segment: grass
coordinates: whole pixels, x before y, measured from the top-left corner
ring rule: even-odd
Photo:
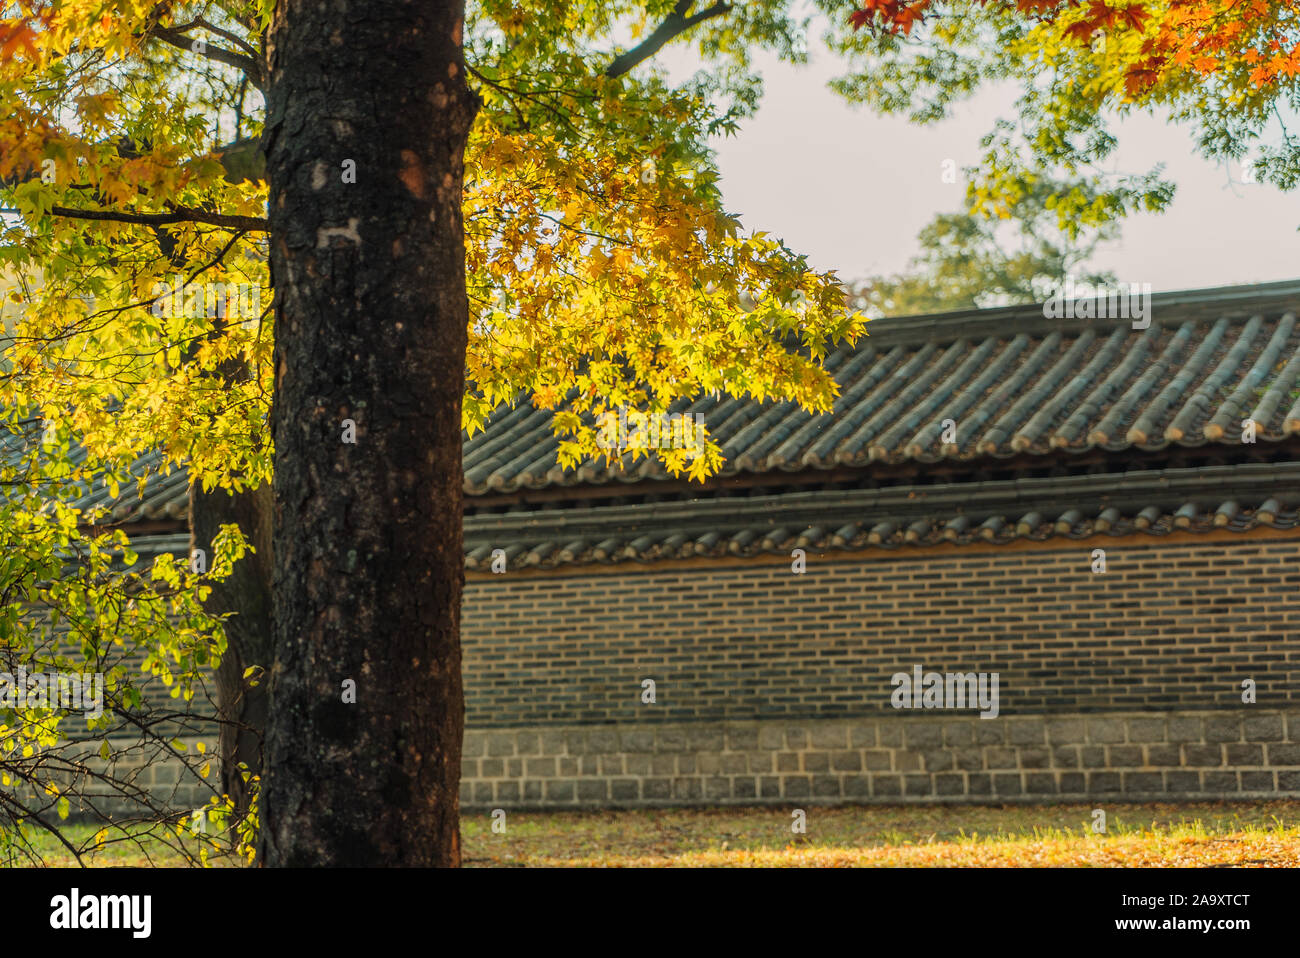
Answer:
[[[859,866],[952,867],[1097,866],[1108,867],[1193,866],[1300,867],[1300,802],[1109,805],[1105,835],[1092,832],[1092,805],[1028,806],[879,806],[806,809],[807,833],[792,833],[790,807],[577,812],[508,812],[505,833],[494,833],[489,815],[466,816],[462,821],[464,865],[471,867],[698,867]],[[118,841],[112,833],[105,848],[86,857],[95,866],[183,865],[183,856],[156,839],[142,847]],[[48,865],[74,865],[75,858],[49,836],[39,836],[36,843]],[[74,843],[90,843],[97,828],[75,824],[67,829]]]

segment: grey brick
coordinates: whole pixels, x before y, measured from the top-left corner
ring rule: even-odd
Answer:
[[[831,757],[831,766],[833,770],[841,772],[859,771],[862,767],[862,759],[860,753],[855,751],[843,751],[834,753]]]
[[[801,750],[806,748],[808,744],[808,737],[807,730],[801,726],[787,726],[785,734],[786,747],[795,750]]]
[[[947,771],[953,768],[953,757],[951,753],[940,749],[930,749],[923,753],[924,768],[928,772]]]
[[[1206,741],[1210,743],[1224,743],[1241,741],[1242,735],[1242,724],[1239,716],[1216,715],[1208,717],[1205,721],[1205,729]]]
[[[878,749],[865,750],[863,754],[865,766],[868,770],[888,770],[892,767],[891,754],[889,751]]]
[[[1256,745],[1231,744],[1226,746],[1227,764],[1231,766],[1258,766],[1263,764],[1264,750],[1262,746]]]
[[[687,731],[687,747],[694,750],[705,750],[719,752],[723,750],[725,742],[722,730],[715,727],[706,727],[692,726]]]
[[[900,797],[902,793],[902,776],[893,774],[889,775],[877,774],[872,776],[872,793],[874,797]]]
[[[842,796],[841,784],[838,776],[826,774],[813,776],[813,796],[824,798],[833,798]]]
[[[984,767],[984,758],[982,749],[972,747],[956,749],[954,755],[956,767],[964,771],[981,771]]]
[[[806,798],[811,796],[811,776],[792,775],[783,777],[782,782],[784,795],[788,798]]]
[[[873,748],[877,745],[876,724],[863,722],[850,726],[850,747],[855,748]]]
[[[1269,764],[1279,766],[1300,766],[1300,745],[1285,744],[1287,745],[1270,744],[1267,748]]]
[[[602,779],[583,779],[578,782],[577,789],[578,799],[582,801],[603,802],[608,798],[608,783]]]
[[[812,772],[824,772],[828,770],[830,766],[829,761],[829,754],[825,752],[819,752],[809,751],[803,753],[803,767],[805,771]]]
[[[1077,745],[1086,742],[1086,722],[1082,719],[1049,719],[1047,723],[1047,732],[1049,742],[1054,745]]]
[[[897,748],[903,746],[903,723],[897,720],[887,720],[881,722],[877,727],[878,740],[881,747]]]
[[[1012,769],[1017,767],[1017,755],[1016,750],[1009,748],[985,748],[984,753],[986,767],[990,769]]]
[[[811,732],[811,740],[813,748],[822,749],[842,749],[847,747],[848,741],[848,732],[847,727],[839,723],[829,724],[819,724],[813,726]]]
[[[722,771],[721,756],[717,754],[705,752],[696,755],[696,770],[699,774],[708,775],[717,775]]]
[[[515,754],[515,737],[513,733],[490,733],[488,737],[488,755],[494,757],[507,757]]]
[[[1270,771],[1242,771],[1241,776],[1242,791],[1251,792],[1270,792],[1274,790],[1274,773]]]
[[[1285,739],[1283,718],[1279,715],[1246,716],[1243,725],[1246,742],[1281,742]]]
[[[1106,763],[1105,748],[1101,746],[1085,746],[1080,749],[1080,762],[1083,768],[1103,768]]]
[[[713,800],[725,799],[731,797],[731,783],[728,778],[720,776],[712,776],[705,779],[704,784],[704,795],[706,799]]]
[[[610,783],[611,798],[617,802],[634,802],[639,798],[640,784],[637,779],[612,779]]]
[[[905,728],[906,743],[908,748],[915,748],[939,746],[942,744],[942,728],[937,722],[910,721],[906,723]]]
[[[969,774],[967,781],[968,794],[975,796],[990,796],[992,793],[992,779],[989,774],[981,773]]]
[[[1044,769],[1050,767],[1050,752],[1045,748],[1025,748],[1020,751],[1020,764],[1023,769]]]
[[[776,754],[776,770],[779,772],[793,772],[800,770],[800,757],[798,752],[780,752]]]
[[[467,732],[464,735],[462,746],[462,758],[475,758],[480,757],[485,754],[486,746],[486,735],[479,733]]]
[[[893,754],[894,764],[894,768],[899,771],[918,771],[922,768],[921,753],[916,751],[897,750]]]
[[[1177,716],[1171,716],[1168,720],[1168,741],[1172,743],[1201,743],[1204,739],[1204,731],[1201,717]]]
[[[626,774],[633,776],[646,776],[652,774],[654,770],[652,759],[659,757],[645,754],[628,754],[624,760]],[[566,760],[561,758],[561,774],[564,774],[564,764]]]
[[[758,732],[758,748],[768,751],[778,750],[784,747],[784,729],[773,724],[759,725]]]
[[[935,776],[935,790],[937,795],[948,796],[963,795],[965,791],[965,781],[962,775],[954,773],[944,773]]]
[[[775,776],[762,776],[760,779],[760,796],[766,798],[777,798],[781,796],[781,792],[780,779]]]
[[[535,732],[525,731],[516,732],[517,753],[522,756],[531,756],[540,754],[541,750],[541,738],[539,734]]]
[[[1088,743],[1093,744],[1107,744],[1124,742],[1126,732],[1124,720],[1109,718],[1089,718],[1087,722],[1088,728]]]
[[[1081,772],[1061,772],[1060,777],[1060,794],[1065,795],[1083,795],[1086,791],[1086,775]]]
[[[739,799],[751,799],[757,797],[757,779],[749,776],[739,777],[732,779],[732,797]]]
[[[1021,745],[1034,745],[1043,744],[1045,740],[1046,726],[1044,721],[1040,718],[1028,718],[1024,719],[1012,719],[1009,723],[1009,740],[1012,744]]]
[[[1088,773],[1088,793],[1117,793],[1121,791],[1122,784],[1120,772],[1108,772],[1094,771]]]
[[[1111,767],[1122,768],[1130,768],[1139,767],[1144,764],[1143,751],[1141,746],[1134,745],[1124,746],[1117,745],[1109,748],[1109,763]]]
[[[1169,771],[1166,775],[1167,788],[1169,792],[1178,793],[1185,793],[1196,792],[1200,790],[1199,773],[1191,771]]]
[[[998,796],[1017,796],[1022,794],[1022,785],[1019,773],[999,773],[992,776],[994,789]]]
[[[558,758],[559,775],[562,777],[576,777],[579,773],[579,758],[576,756],[565,756]]]
[[[728,752],[723,754],[721,758],[722,770],[724,774],[732,775],[743,774],[749,770],[748,755],[741,753]]]
[[[546,778],[555,776],[557,759],[553,757],[543,757],[525,759],[525,775],[530,778]]]
[[[480,766],[479,777],[486,778],[499,778],[503,776],[504,772],[504,761],[499,758],[485,758],[480,761]]]
[[[1123,790],[1126,795],[1152,794],[1163,792],[1164,788],[1163,781],[1163,773],[1155,772],[1124,772],[1123,777]]]
[[[655,751],[655,733],[651,730],[628,729],[619,731],[620,749],[626,752],[638,752],[649,753]]]
[[[645,799],[663,800],[671,798],[674,793],[672,779],[655,777],[645,779],[640,783]]]
[[[1151,743],[1164,742],[1166,735],[1164,718],[1149,718],[1143,717],[1129,719],[1129,741],[1136,743]]]
[[[974,722],[973,726],[976,742],[981,745],[998,745],[1006,743],[1007,723],[1004,719],[981,719]]]
[[[562,731],[554,731],[544,730],[541,734],[541,743],[543,755],[555,756],[564,754],[566,750],[565,735]]]
[[[1238,776],[1236,772],[1207,771],[1202,774],[1203,788],[1205,792],[1215,795],[1231,795],[1239,791]]]
[[[1028,795],[1052,795],[1057,793],[1057,785],[1055,775],[1050,772],[1028,772],[1025,776],[1025,790]]]
[[[675,753],[687,751],[687,737],[685,729],[678,727],[663,727],[655,730],[655,740],[657,752],[666,753]]]
[[[943,725],[943,741],[946,746],[953,747],[969,746],[974,744],[975,738],[974,732],[970,720],[961,722],[948,722]]]
[[[727,749],[748,752],[757,749],[759,736],[757,727],[751,726],[743,726],[739,727],[729,727],[726,732]]]
[[[585,731],[577,730],[570,730],[565,733],[565,741],[568,754],[572,756],[585,754],[587,747],[587,736]]]
[[[1147,745],[1146,756],[1146,764],[1159,767],[1178,767],[1181,763],[1181,748],[1177,745],[1167,744]]]
[[[1052,756],[1053,765],[1058,768],[1068,768],[1072,769],[1080,767],[1079,749],[1075,746],[1060,746],[1053,749]]]
[[[701,798],[703,793],[702,781],[697,778],[680,778],[673,779],[673,798],[677,800],[697,800]]]
[[[1279,771],[1277,774],[1277,787],[1279,792],[1294,796],[1300,796],[1300,771]]]
[[[933,794],[933,784],[932,777],[927,774],[909,774],[904,776],[904,791],[907,796],[928,796]]]
[[[587,744],[590,751],[599,754],[606,754],[620,752],[620,747],[618,731],[612,728],[590,729],[587,736]]]
[[[1189,744],[1183,746],[1186,765],[1200,767],[1214,767],[1223,765],[1222,745],[1193,745]]]
[[[844,779],[843,787],[845,797],[868,797],[870,794],[870,780],[868,776],[864,775],[847,775]]]

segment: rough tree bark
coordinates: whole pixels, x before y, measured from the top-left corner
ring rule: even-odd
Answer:
[[[276,291],[274,525],[274,659],[262,810],[261,860],[268,866],[459,865],[458,787],[464,710],[460,675],[459,614],[463,583],[461,417],[467,325],[462,204],[463,155],[477,103],[466,85],[462,50],[463,2],[424,0],[281,0],[272,26],[265,148],[270,188],[271,268]],[[355,422],[355,445],[344,442],[345,419]],[[356,682],[355,705],[342,698],[346,681]]]

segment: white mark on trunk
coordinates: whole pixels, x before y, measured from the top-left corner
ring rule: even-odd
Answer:
[[[358,246],[361,246],[361,239],[358,232],[359,218],[353,217],[349,219],[347,227],[334,227],[317,229],[317,248],[324,248],[332,245],[332,241],[336,238],[347,240]]]
[[[317,160],[313,166],[311,182],[311,187],[314,191],[318,191],[324,188],[328,181],[328,171],[326,163],[321,160]]]

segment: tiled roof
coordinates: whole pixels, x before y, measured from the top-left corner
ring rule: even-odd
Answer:
[[[509,568],[692,558],[790,554],[795,547],[807,551],[898,549],[935,545],[1083,539],[1141,534],[1156,537],[1175,532],[1247,531],[1260,527],[1291,531],[1299,525],[1300,463],[1267,463],[973,483],[825,491],[590,508],[521,511],[465,517],[466,569],[487,571],[495,549],[503,549]]]
[[[465,563],[467,571],[489,571],[495,549],[503,550],[509,570],[685,559],[789,555],[797,547],[807,552],[900,550],[929,546],[1087,540],[1089,549],[1111,537],[1141,535],[1156,538],[1172,533],[1245,532],[1261,527],[1284,531],[1300,528],[1300,512],[1281,490],[1300,494],[1300,463],[1242,465],[1087,476],[880,489],[812,492],[605,507],[532,510],[465,516]],[[188,554],[188,535],[136,537],[132,544],[142,554]]]
[[[727,461],[721,475],[857,467],[878,463],[972,462],[984,457],[1059,456],[1099,449],[1157,451],[1171,445],[1240,444],[1243,418],[1256,421],[1257,442],[1275,442],[1300,431],[1300,401],[1293,395],[1300,380],[1300,282],[1154,295],[1150,327],[1137,331],[1128,319],[1048,319],[1041,305],[873,321],[858,346],[833,352],[825,362],[841,388],[832,414],[812,415],[790,402],[758,402],[715,394],[676,404],[670,411],[702,417]],[[645,458],[621,471],[596,458],[568,471],[557,466],[551,412],[525,406],[496,409],[486,431],[465,442],[465,490],[470,495],[557,486],[669,478],[657,461]],[[945,419],[956,422],[956,443],[942,443]]]
[[[703,487],[675,482],[651,459],[620,471],[593,460],[569,472],[558,469],[550,413],[523,406],[496,410],[486,429],[465,443],[467,568],[487,568],[494,548],[505,549],[511,567],[786,552],[790,550],[864,549],[1203,530],[1293,529],[1299,524],[1300,434],[1300,281],[1152,296],[1151,328],[1136,331],[1128,319],[1048,319],[1037,306],[874,321],[868,338],[826,360],[841,389],[833,413],[813,417],[792,404],[706,396],[672,410],[702,416],[728,459],[723,474]],[[143,502],[126,487],[112,513],[127,525],[153,519],[156,532],[183,528],[187,507],[187,478],[183,470],[150,479]],[[1242,419],[1256,422],[1256,444],[1242,444]],[[81,505],[110,504],[107,489],[88,494]],[[943,444],[943,420],[956,422],[957,442]],[[534,489],[556,489],[549,506],[532,499]],[[580,501],[611,485],[605,506]],[[740,477],[765,474],[760,485],[739,489]],[[155,467],[158,459],[146,456],[136,470]]]

